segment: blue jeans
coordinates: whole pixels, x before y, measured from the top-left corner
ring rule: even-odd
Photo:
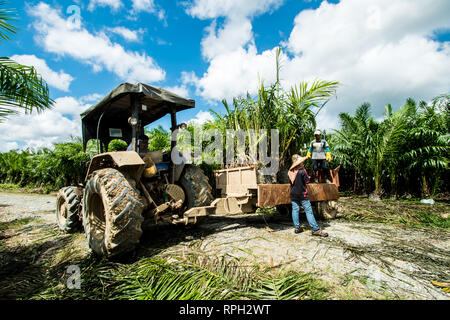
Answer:
[[[305,211],[307,220],[313,231],[316,231],[320,229],[315,219],[312,209],[311,204],[309,200],[302,200],[301,204]],[[299,218],[299,209],[300,203],[296,201],[292,201],[292,217],[295,228],[299,228],[300,227]]]

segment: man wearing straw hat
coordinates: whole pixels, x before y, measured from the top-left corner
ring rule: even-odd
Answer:
[[[291,188],[290,193],[290,197],[292,204],[292,217],[295,229],[295,233],[300,233],[303,231],[299,222],[299,212],[300,204],[304,208],[307,220],[312,229],[312,235],[315,236],[327,237],[329,235],[322,231],[317,224],[312,209],[307,190],[307,185],[310,181],[310,179],[303,165],[303,164],[309,157],[302,157],[296,154],[292,158],[293,163],[289,170],[288,174]]]

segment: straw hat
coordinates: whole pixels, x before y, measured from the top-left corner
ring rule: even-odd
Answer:
[[[305,157],[302,157],[299,155],[298,154],[294,154],[292,157],[292,162],[293,162],[289,170],[291,170],[303,163],[309,158]]]
[[[314,135],[321,135],[321,131],[317,129],[314,133]]]

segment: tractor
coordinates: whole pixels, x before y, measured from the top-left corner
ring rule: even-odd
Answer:
[[[213,200],[212,189],[205,174],[199,167],[187,163],[176,147],[176,139],[172,138],[170,152],[148,151],[148,138],[144,133],[144,127],[170,114],[172,132],[184,128],[185,124],[178,125],[176,116],[178,112],[196,107],[194,100],[183,98],[164,89],[140,83],[122,83],[99,102],[81,114],[83,143],[83,149],[85,153],[89,139],[96,139],[98,154],[92,158],[86,166],[86,173],[84,183],[78,186],[68,186],[58,191],[56,213],[58,226],[62,230],[70,233],[83,228],[90,247],[95,254],[108,258],[117,257],[134,250],[141,237],[144,223],[157,224],[162,222],[187,225],[195,224],[214,211],[215,207],[210,205]],[[127,151],[108,152],[108,144],[115,139],[122,139],[128,146]]]

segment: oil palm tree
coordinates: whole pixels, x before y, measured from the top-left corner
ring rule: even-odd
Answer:
[[[49,95],[49,90],[46,83],[33,67],[21,65],[12,60],[7,57],[0,57],[0,121],[10,114],[16,113],[22,108],[26,112],[39,111],[52,107],[53,101]],[[4,8],[0,8],[0,40],[9,40],[11,35],[15,34],[17,28],[11,25],[9,21],[16,21],[13,17],[13,11]],[[0,1],[0,7],[5,5],[6,1]]]
[[[341,128],[335,131],[332,142],[334,147],[336,159],[345,167],[353,167],[355,171],[355,188],[356,190],[357,172],[362,176],[368,178],[366,187],[374,188],[374,194],[381,195],[383,191],[382,185],[389,176],[392,191],[396,197],[399,178],[412,190],[414,189],[414,182],[417,178],[422,186],[422,194],[430,194],[430,183],[435,185],[448,168],[449,146],[448,112],[449,108],[450,96],[438,96],[430,105],[422,101],[417,105],[414,100],[408,99],[403,107],[394,113],[391,105],[386,105],[384,121],[376,122],[370,114],[370,105],[366,103],[358,108],[354,116],[344,113],[340,114]]]
[[[374,136],[373,151],[370,163],[373,170],[375,189],[374,193],[380,195],[382,192],[382,187],[381,185],[383,170],[391,174],[395,174],[397,160],[404,153],[403,144],[407,140],[408,130],[408,125],[410,117],[414,115],[415,109],[414,105],[408,103],[393,114],[390,105],[387,106],[385,115],[386,117],[384,121],[380,123],[379,127]]]
[[[408,125],[409,130],[406,144],[404,148],[406,151],[402,158],[406,165],[407,170],[415,172],[420,178],[422,196],[431,194],[430,186],[436,184],[442,172],[448,169],[448,162],[450,151],[449,114],[450,95],[443,95],[437,97],[429,104],[423,101],[419,103],[418,108],[414,108],[414,115]],[[416,106],[415,100],[408,99],[407,104]]]
[[[356,111],[354,116],[347,113],[340,113],[339,116],[341,125],[341,129],[334,131],[332,143],[336,160],[345,167],[349,167],[354,169],[354,191],[355,193],[358,185],[358,176],[363,178],[371,176],[372,172],[369,168],[369,158],[373,143],[373,136],[379,127],[370,114],[371,105],[368,103],[363,103]]]

